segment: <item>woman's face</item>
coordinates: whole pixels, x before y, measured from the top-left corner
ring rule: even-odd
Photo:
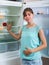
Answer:
[[[32,22],[34,14],[30,13],[32,12],[26,11],[26,16],[25,14],[24,18],[28,23],[31,22]]]

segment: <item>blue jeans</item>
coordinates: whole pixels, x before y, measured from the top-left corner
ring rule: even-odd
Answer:
[[[22,61],[23,65],[42,65],[42,60],[41,59],[37,60],[30,60],[22,59]]]

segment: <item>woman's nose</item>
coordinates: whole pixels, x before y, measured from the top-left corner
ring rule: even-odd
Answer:
[[[26,17],[28,18],[30,16],[27,15]]]

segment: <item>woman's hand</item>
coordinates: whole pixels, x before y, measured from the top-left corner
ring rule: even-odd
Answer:
[[[10,31],[12,27],[12,25],[11,24],[7,24],[7,30]]]
[[[25,48],[27,49],[23,51],[26,56],[27,54],[27,56],[31,54],[32,52],[32,50],[28,48]]]

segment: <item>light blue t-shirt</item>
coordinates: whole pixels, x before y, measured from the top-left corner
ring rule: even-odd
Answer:
[[[31,55],[26,56],[23,52],[25,49],[26,51],[26,48],[32,49],[37,48],[40,44],[40,40],[38,34],[38,33],[41,28],[42,27],[36,26],[29,28],[27,28],[26,24],[24,27],[23,25],[21,37],[21,42],[20,53],[20,57],[23,59],[29,59],[27,60],[37,59],[41,58],[41,54],[40,51],[29,54]]]

